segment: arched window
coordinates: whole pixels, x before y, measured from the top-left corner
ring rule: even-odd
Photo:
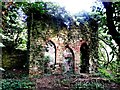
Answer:
[[[63,63],[64,69],[64,73],[70,72],[74,73],[74,54],[72,49],[67,45],[66,44],[65,49],[63,53]]]
[[[45,51],[45,57],[48,57],[49,59],[49,64],[51,65],[55,65],[56,63],[56,45],[54,43],[54,41],[53,43],[50,39],[46,44]]]

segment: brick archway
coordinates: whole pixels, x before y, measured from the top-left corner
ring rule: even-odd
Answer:
[[[72,71],[74,74],[75,70],[74,72],[75,68],[74,69],[75,65],[75,56],[73,51],[72,48],[71,49],[69,45],[65,45],[65,49],[68,49],[70,51],[68,52],[72,54],[71,55],[66,57],[71,57],[72,61],[71,59],[72,66],[72,70],[74,71]]]
[[[54,54],[55,56],[54,57],[54,65],[56,65],[56,47],[55,43],[51,40],[49,40],[46,42],[46,46],[48,44],[53,48],[54,48],[54,52],[52,53],[51,54],[55,53]],[[52,46],[53,46],[54,47],[52,47]]]
[[[81,60],[81,64],[80,68],[81,68],[80,72],[83,73],[89,73],[89,48],[86,42],[87,41],[81,40],[80,43],[81,41],[80,51],[81,55],[80,56]]]

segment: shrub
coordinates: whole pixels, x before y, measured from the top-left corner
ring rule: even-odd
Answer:
[[[89,83],[91,82],[87,83],[83,83],[81,82],[79,83],[78,83],[73,86],[73,90],[105,90],[104,85],[100,84],[102,83],[93,82]]]
[[[35,84],[28,79],[21,80],[9,79],[4,79],[0,82],[2,82],[2,90],[34,90],[35,88]]]

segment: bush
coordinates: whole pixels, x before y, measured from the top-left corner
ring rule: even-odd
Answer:
[[[14,69],[16,70],[8,70],[4,71],[2,76],[3,76],[4,79],[20,79],[28,76],[28,72],[24,70],[18,70]]]
[[[80,83],[82,82],[78,83],[73,86],[73,90],[105,90],[104,85],[100,84],[102,83],[93,82],[89,83],[91,82],[87,83]]]
[[[35,88],[35,84],[28,79],[21,80],[9,79],[4,79],[0,82],[2,82],[2,90],[34,90]]]

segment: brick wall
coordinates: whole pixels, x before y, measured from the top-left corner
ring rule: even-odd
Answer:
[[[38,61],[40,61],[41,60],[42,62],[42,58],[39,56],[42,56],[42,53],[44,57],[44,51],[45,53],[44,48],[45,44],[50,40],[55,44],[56,48],[56,64],[60,64],[61,63],[62,65],[63,61],[63,53],[65,48],[66,42],[69,46],[69,48],[71,48],[74,54],[74,67],[75,73],[79,73],[80,71],[80,67],[79,69],[80,63],[80,47],[81,45],[80,40],[81,36],[84,40],[91,40],[89,38],[90,34],[88,37],[86,33],[85,39],[83,36],[85,35],[82,34],[80,29],[75,27],[74,25],[70,31],[65,28],[63,28],[56,33],[57,34],[52,35],[52,31],[55,31],[51,29],[52,28],[46,27],[46,33],[48,33],[50,30],[50,34],[49,35],[47,34],[45,34],[44,39],[40,36],[42,35],[39,35],[39,38],[35,39],[34,36],[36,36],[32,34],[33,29],[31,32],[30,39],[31,40],[30,43],[30,66],[29,64],[30,68],[30,73],[33,73],[31,74],[36,73],[34,74],[38,73],[36,74],[44,73],[43,69],[40,68],[41,64],[40,65]],[[39,53],[35,55],[32,54],[36,53],[35,49],[37,47],[40,45],[44,46],[43,47],[41,51],[36,51]],[[71,38],[69,40],[68,34],[69,34]],[[31,48],[34,46],[35,48]],[[40,28],[37,30],[42,29]],[[40,27],[39,25],[38,23],[39,28]],[[87,41],[89,42],[91,41]]]

